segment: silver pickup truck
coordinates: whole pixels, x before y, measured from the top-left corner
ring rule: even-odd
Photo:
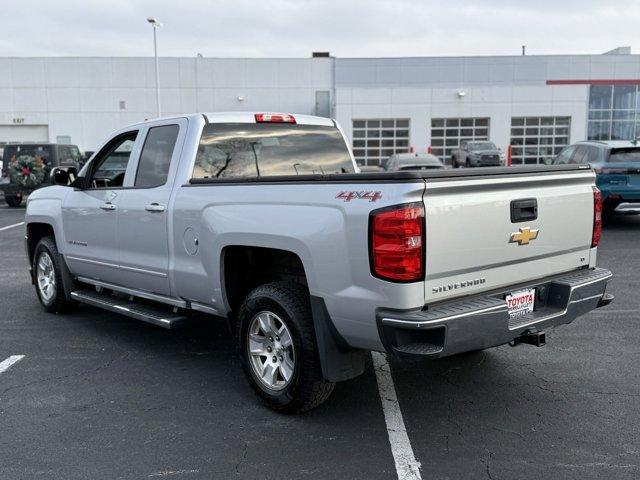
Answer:
[[[55,185],[35,191],[28,200],[26,216],[26,251],[38,298],[46,311],[61,313],[82,302],[170,329],[183,324],[192,310],[227,319],[234,332],[246,377],[261,399],[277,411],[297,412],[316,407],[330,395],[335,382],[355,377],[364,371],[366,351],[375,350],[406,357],[437,358],[509,343],[545,344],[544,331],[610,302],[613,297],[604,291],[612,273],[595,265],[601,229],[601,201],[589,166],[561,166],[360,173],[339,126],[331,119],[286,114],[216,113],[153,120],[123,128],[106,141],[77,175],[61,168],[51,172]]]

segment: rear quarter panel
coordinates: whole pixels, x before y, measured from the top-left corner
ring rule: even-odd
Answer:
[[[424,302],[424,283],[396,284],[374,278],[370,272],[368,246],[368,224],[370,211],[389,205],[421,201],[424,189],[424,180],[410,182],[363,184],[328,183],[320,182],[277,184],[264,183],[242,184],[220,184],[179,187],[173,209],[173,241],[175,246],[174,283],[177,294],[190,300],[205,303],[224,315],[228,309],[223,289],[221,253],[227,246],[242,245],[282,249],[295,253],[302,261],[311,294],[324,299],[337,330],[354,347],[382,350],[375,320],[375,307],[420,308]],[[380,191],[382,197],[375,202],[364,199],[343,200],[335,197],[342,191]],[[199,238],[198,253],[190,256],[185,249],[183,238],[188,228]]]

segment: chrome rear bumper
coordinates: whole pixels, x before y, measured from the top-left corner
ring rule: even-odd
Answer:
[[[530,331],[540,331],[572,322],[575,318],[612,301],[613,297],[605,294],[607,283],[612,277],[612,273],[605,269],[596,268],[580,270],[566,275],[552,277],[527,284],[514,286],[486,294],[426,307],[417,311],[402,311],[380,310],[376,314],[383,343],[389,352],[404,355],[428,357],[441,357],[468,351],[488,348],[508,343]],[[510,319],[505,300],[506,294],[525,288],[536,288],[535,310],[524,316]]]
[[[615,209],[615,213],[620,214],[640,214],[640,202],[623,202],[618,205]]]

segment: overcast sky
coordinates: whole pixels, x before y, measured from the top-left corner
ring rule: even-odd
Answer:
[[[194,56],[198,53],[215,57],[308,57],[312,51],[329,51],[337,57],[481,55],[517,55],[524,43],[529,54],[582,53],[600,53],[618,46],[631,46],[634,53],[640,45],[638,22],[640,18],[640,1],[534,0],[433,1],[429,0],[261,0],[0,0],[0,56],[152,56],[151,27],[145,22],[148,16],[155,16],[164,24],[159,33],[159,48],[161,56]]]

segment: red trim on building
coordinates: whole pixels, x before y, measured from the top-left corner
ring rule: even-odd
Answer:
[[[640,79],[578,79],[574,80],[547,80],[546,83],[548,85],[640,85]]]

